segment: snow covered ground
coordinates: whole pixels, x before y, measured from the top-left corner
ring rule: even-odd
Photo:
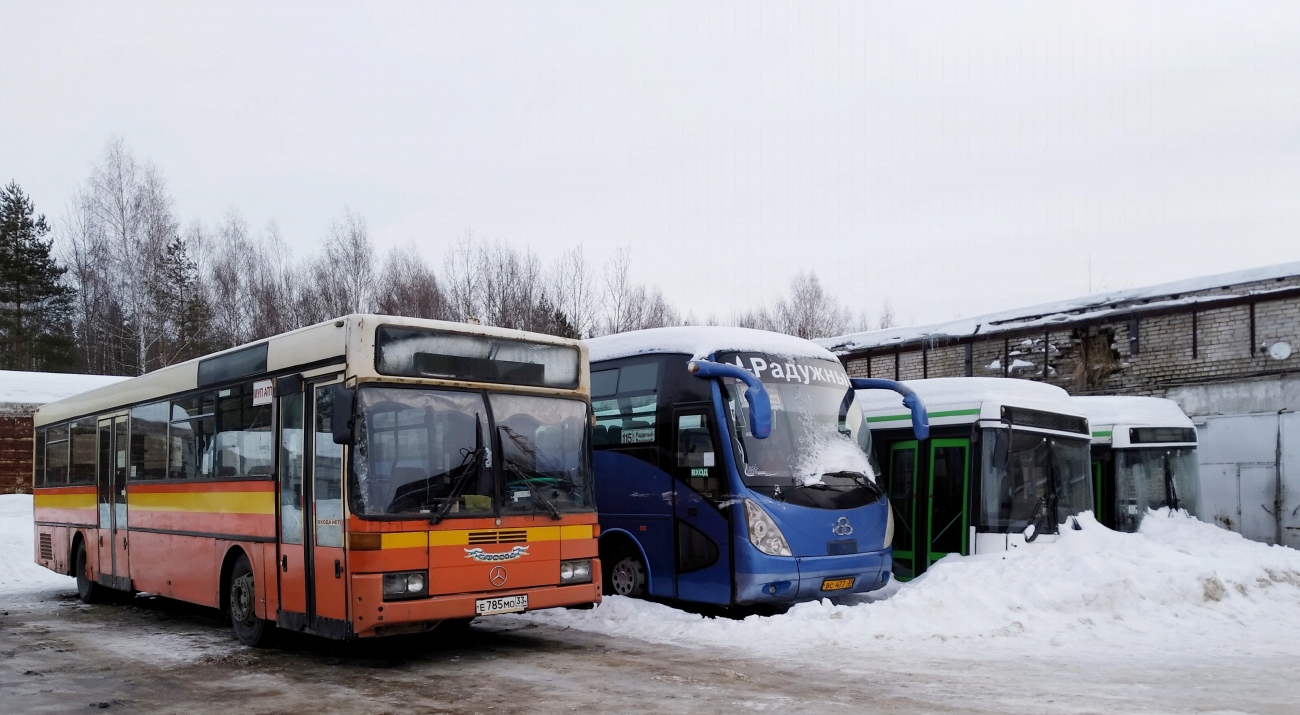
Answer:
[[[1300,689],[1293,676],[1300,649],[1300,551],[1262,544],[1167,511],[1145,518],[1140,534],[1111,533],[1086,516],[1057,542],[1004,554],[945,558],[921,578],[870,597],[798,605],[784,615],[737,620],[704,617],[658,604],[614,597],[592,610],[560,610],[480,619],[464,644],[421,650],[388,642],[358,654],[322,640],[299,639],[278,650],[240,648],[216,618],[155,599],[139,599],[131,605],[84,606],[75,600],[75,582],[32,564],[31,496],[0,496],[0,704],[0,710],[60,712],[118,705],[135,712],[323,711],[554,712],[707,712],[780,709],[784,712],[977,713],[1295,713]],[[321,710],[321,684],[328,682],[332,707]],[[52,675],[84,673],[70,682]]]
[[[707,618],[653,603],[609,596],[600,607],[587,611],[548,611],[514,617],[535,622],[683,646],[740,648],[746,655],[798,659],[827,656],[838,651],[865,655],[904,651],[923,657],[986,658],[1036,656],[1115,660],[1213,659],[1230,654],[1300,656],[1300,551],[1248,541],[1238,535],[1168,510],[1146,517],[1139,534],[1110,532],[1086,514],[1079,520],[1083,530],[1066,530],[1058,542],[1001,554],[944,558],[922,577],[869,598],[799,604],[783,615],[735,620]]]
[[[0,606],[21,595],[32,596],[40,593],[75,591],[75,579],[54,573],[36,564],[34,558],[33,497],[28,494],[0,495]]]

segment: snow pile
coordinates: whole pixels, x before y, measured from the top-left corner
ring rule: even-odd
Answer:
[[[646,329],[590,339],[586,341],[591,362],[649,353],[684,353],[698,360],[717,352],[751,352],[787,358],[805,357],[823,359],[838,363],[838,359],[829,351],[814,342],[789,335],[745,328],[708,326],[682,326],[678,327]]]
[[[783,615],[740,620],[710,619],[655,604],[614,597],[590,611],[551,611],[525,616],[541,622],[673,644],[739,648],[751,655],[784,656],[832,650],[931,649],[938,655],[1015,655],[1052,653],[1064,647],[1074,655],[1092,653],[1104,657],[1192,652],[1300,653],[1300,551],[1246,541],[1238,535],[1167,510],[1150,514],[1136,535],[1106,530],[1088,514],[1078,517],[1083,530],[1065,529],[1058,541],[996,554],[945,557],[920,578],[876,596],[835,603],[826,600],[797,605]]]
[[[75,590],[75,581],[70,577],[57,574],[36,564],[34,558],[33,496],[15,493],[15,495],[0,495],[0,598],[9,597],[16,593],[54,589],[63,590]]]
[[[59,373],[0,371],[0,404],[40,405],[52,402],[128,379],[128,377]]]

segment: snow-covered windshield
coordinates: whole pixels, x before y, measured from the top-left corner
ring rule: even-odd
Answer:
[[[735,380],[724,380],[724,394],[740,476],[747,486],[785,489],[795,486],[819,485],[823,488],[853,488],[867,482],[874,483],[876,473],[868,457],[871,447],[869,431],[843,368],[835,361],[804,358],[791,360],[750,353],[718,355],[718,361],[740,366],[759,377],[769,396],[772,408],[772,430],[768,439],[756,439],[750,431],[748,406],[744,398],[745,385]]]
[[[982,472],[982,502],[979,506],[981,531],[1006,533],[1022,531],[1041,514],[1046,513],[1049,518],[1039,520],[1035,528],[1044,533],[1053,533],[1062,519],[1093,508],[1090,484],[1090,442],[1086,439],[1067,438],[1023,430],[997,429],[983,429]]]
[[[1115,512],[1118,516],[1120,531],[1135,532],[1147,510],[1168,507],[1185,510],[1192,515],[1199,511],[1200,499],[1199,467],[1194,447],[1116,450],[1115,455]]]

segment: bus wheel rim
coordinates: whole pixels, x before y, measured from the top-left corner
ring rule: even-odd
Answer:
[[[250,623],[252,614],[252,597],[253,581],[252,574],[246,573],[236,578],[231,587],[231,611],[232,619],[241,623]]]
[[[611,582],[617,595],[626,595],[632,592],[635,582],[634,568],[629,560],[625,559],[616,564],[611,575]]]

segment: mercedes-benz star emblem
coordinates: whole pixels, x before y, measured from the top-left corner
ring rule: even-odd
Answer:
[[[853,532],[853,527],[849,522],[848,517],[841,516],[832,528],[833,534],[840,536],[850,536]]]
[[[496,566],[491,569],[489,576],[490,581],[493,585],[498,587],[503,586],[506,582],[508,577],[506,569],[501,566]]]

